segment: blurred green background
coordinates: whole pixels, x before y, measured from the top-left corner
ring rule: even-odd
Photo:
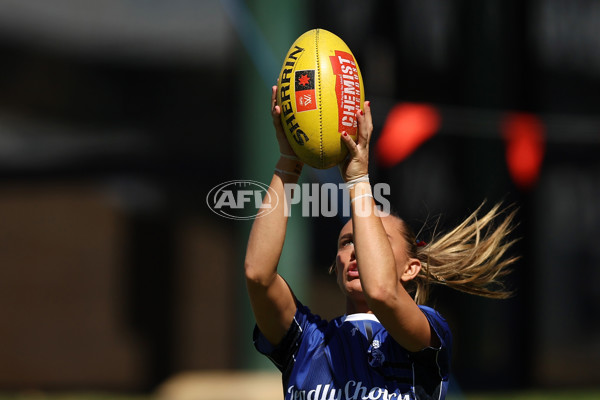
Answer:
[[[242,279],[242,263],[250,221],[229,220],[213,213],[206,202],[209,191],[218,184],[233,180],[268,182],[278,156],[269,117],[269,88],[275,81],[289,45],[303,32],[318,27],[333,31],[349,45],[358,61],[375,117],[370,181],[390,183],[392,207],[418,230],[425,220],[439,220],[438,229],[452,227],[486,199],[489,205],[501,200],[519,206],[516,253],[522,256],[507,284],[517,291],[512,299],[500,302],[476,298],[441,289],[434,292],[433,303],[449,321],[454,335],[451,399],[577,399],[600,398],[600,290],[600,158],[600,6],[596,0],[528,0],[276,1],[208,0],[138,1],[0,0],[0,384],[1,399],[143,399],[157,396],[185,399],[185,389],[198,399],[208,379],[226,397],[226,387],[254,380],[254,373],[266,373],[264,388],[278,387],[277,371],[251,347],[252,320]],[[327,270],[335,255],[335,241],[343,218],[292,216],[280,269],[302,301],[327,319],[343,313],[343,300]],[[392,119],[393,111],[405,105],[425,105],[440,117],[433,136],[398,158],[378,146],[383,131],[400,140],[410,136],[404,120]],[[321,171],[305,167],[302,183],[340,182],[337,169]]]

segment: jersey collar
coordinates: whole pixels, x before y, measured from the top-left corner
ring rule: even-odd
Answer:
[[[354,313],[356,314],[344,315],[342,318],[342,323],[347,322],[367,320],[378,322],[380,321],[377,318],[374,314],[366,313]]]

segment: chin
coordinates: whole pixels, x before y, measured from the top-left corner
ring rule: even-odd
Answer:
[[[356,295],[360,296],[361,298],[364,297],[362,287],[359,280],[357,279],[346,283],[345,292],[346,290],[347,295],[351,296]]]

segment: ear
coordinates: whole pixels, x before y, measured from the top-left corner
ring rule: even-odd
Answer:
[[[401,281],[405,282],[409,281],[413,279],[417,276],[421,269],[421,264],[419,260],[415,258],[410,258],[405,266],[404,271],[400,278],[402,280]]]

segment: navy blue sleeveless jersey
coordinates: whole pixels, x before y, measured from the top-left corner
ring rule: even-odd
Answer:
[[[451,341],[451,335],[447,322],[432,308],[419,306],[442,343],[439,348],[427,348],[418,352],[408,352],[394,340],[373,314],[354,314],[337,318],[329,322],[310,312],[308,308],[298,302],[295,317],[289,330],[279,345],[275,347],[268,342],[256,326],[254,333],[254,344],[258,351],[264,354],[282,371],[284,396],[285,400],[380,400],[445,399],[448,387]]]

